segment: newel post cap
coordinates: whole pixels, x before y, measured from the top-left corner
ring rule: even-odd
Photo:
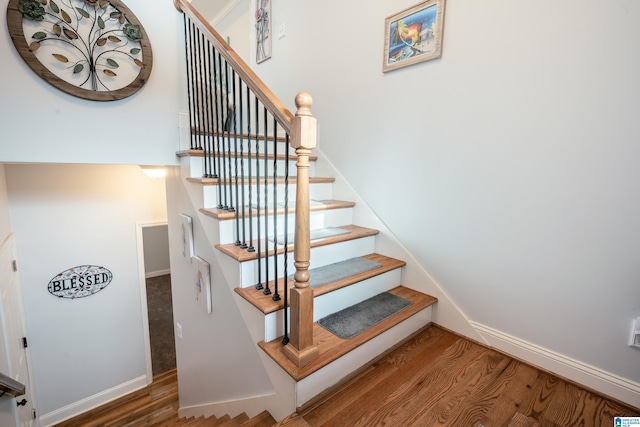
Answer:
[[[301,92],[296,96],[295,101],[297,108],[292,124],[292,138],[291,145],[294,149],[305,148],[310,150],[316,147],[317,122],[311,112],[312,98],[310,94],[306,92]]]
[[[312,104],[313,100],[310,94],[306,92],[301,92],[296,95],[295,102],[297,109],[295,116],[312,116],[311,109]]]

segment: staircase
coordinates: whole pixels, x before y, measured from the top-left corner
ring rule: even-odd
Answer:
[[[253,341],[261,349],[258,353],[276,396],[264,405],[275,419],[281,420],[431,322],[432,306],[437,299],[416,290],[420,283],[403,284],[405,262],[382,252],[378,227],[355,222],[356,216],[375,217],[366,207],[334,197],[335,177],[316,174],[316,162],[325,171],[332,171],[330,165],[312,150],[316,147],[316,121],[311,112],[311,96],[301,92],[296,98],[297,113],[292,114],[190,4],[183,0],[175,0],[176,7],[185,14],[187,70],[191,132],[190,148],[180,152],[182,178],[188,182],[190,195],[197,186],[202,193],[191,199],[210,245],[217,249],[216,260],[228,285],[234,290],[236,303]],[[381,240],[394,240],[388,235]],[[398,310],[389,310],[398,303]]]
[[[202,150],[186,150],[179,153],[185,180],[193,186],[201,186],[205,205],[199,209],[205,218],[205,226],[216,228],[220,240],[212,243],[227,259],[225,276],[232,278],[236,301],[254,341],[263,351],[263,363],[278,393],[282,396],[290,396],[293,392],[293,400],[284,412],[289,413],[337,383],[429,323],[435,298],[412,289],[402,283],[405,261],[376,252],[379,230],[353,224],[354,202],[333,199],[332,188],[335,179],[330,177],[315,177],[313,171],[309,180],[311,239],[310,271],[312,286],[315,269],[334,265],[343,261],[360,258],[377,263],[375,268],[345,276],[313,288],[313,340],[318,349],[318,358],[303,366],[298,366],[283,353],[284,317],[285,309],[283,296],[277,301],[263,291],[255,288],[258,264],[255,252],[249,252],[236,244],[235,219],[243,210],[237,207],[235,213],[216,208],[220,180],[202,177]],[[386,291],[411,301],[411,305],[363,332],[349,339],[341,339],[318,324],[319,319],[347,308]],[[278,277],[279,288],[291,290],[294,286],[294,280]],[[289,224],[295,224],[293,205],[288,212],[280,211],[280,217],[290,215]],[[267,287],[274,289],[274,280],[270,280]],[[295,271],[291,257],[289,271]],[[313,156],[312,163],[318,162],[318,158]],[[283,253],[285,248],[279,247],[278,252]]]

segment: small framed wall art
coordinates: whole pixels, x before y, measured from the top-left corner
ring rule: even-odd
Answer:
[[[383,66],[383,72],[386,72],[421,62],[441,57],[445,4],[445,0],[429,0],[386,18],[385,23],[385,36]]]
[[[272,41],[271,32],[271,0],[256,0],[256,8],[255,17],[256,21],[255,25],[256,31],[256,63],[261,63],[271,58]]]
[[[192,218],[184,214],[180,214],[181,220],[181,249],[183,258],[190,263],[192,262],[192,258],[195,254],[194,247],[193,231],[192,222]]]
[[[192,262],[194,270],[195,280],[195,287],[196,299],[203,310],[207,313],[211,313],[212,309],[210,275],[210,267],[208,263],[198,256],[194,256]]]

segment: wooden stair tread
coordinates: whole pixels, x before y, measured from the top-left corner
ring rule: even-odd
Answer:
[[[393,270],[404,266],[407,262],[374,253],[362,257],[378,263],[383,264],[379,267],[338,281],[333,282],[314,288],[314,297],[316,297],[370,278]],[[265,295],[262,290],[258,290],[253,287],[247,288],[235,288],[236,292],[259,310],[266,314],[274,312],[283,308],[284,304],[283,298],[278,301],[274,301],[271,295]],[[278,288],[283,290],[284,282],[284,277],[278,281]],[[294,281],[289,279],[288,281],[288,289],[294,286]],[[268,286],[273,290],[273,281],[271,281]]]
[[[312,248],[366,237],[377,235],[380,231],[354,225],[347,225],[338,227],[350,232],[348,233],[311,241],[310,247]],[[221,251],[239,262],[251,261],[257,259],[257,252],[250,252],[232,243],[226,244],[217,244],[215,247]],[[268,242],[268,256],[273,255],[273,242]],[[277,245],[277,253],[280,254],[284,253],[284,245]],[[288,253],[293,251],[293,242],[291,242],[288,249]],[[263,249],[262,254],[264,257],[264,248],[265,246],[264,241],[260,243]],[[258,246],[258,242],[254,240],[253,245],[256,249]]]
[[[238,212],[244,212],[244,217],[249,217],[249,207],[247,206],[236,208],[236,212],[230,212],[223,209],[213,208],[200,208],[199,211],[204,214],[219,220],[232,220],[236,218]],[[310,211],[312,212],[337,209],[350,208],[355,206],[355,202],[336,200],[333,199],[329,200],[320,200],[321,204],[314,204],[310,206]],[[291,203],[287,210],[288,213],[295,213],[295,203]],[[251,211],[251,217],[257,217],[258,213],[258,209],[252,206]],[[279,215],[286,213],[284,207],[276,209],[276,213]],[[274,211],[272,207],[266,210],[268,215],[273,215]],[[265,210],[261,206],[260,213],[261,216],[265,214]]]
[[[374,326],[350,339],[342,339],[323,328],[316,322],[313,324],[314,343],[318,347],[319,357],[304,367],[299,368],[282,352],[282,336],[268,343],[261,341],[258,345],[297,382],[301,380],[363,344],[436,302],[437,298],[402,286],[398,286],[388,292],[412,301],[411,305]]]
[[[221,424],[219,424],[219,427],[238,427],[242,425],[247,421],[249,420],[249,416],[244,412],[240,414]]]
[[[268,411],[264,411],[259,414],[241,424],[240,427],[272,427],[276,422],[275,420]]]
[[[179,157],[204,157],[204,150],[190,149],[188,150],[182,150],[177,152],[176,155]],[[248,152],[244,151],[246,152],[238,153],[238,158],[248,158]],[[286,158],[285,154],[279,154],[275,157],[279,160],[285,160]],[[297,161],[297,156],[289,154],[289,161]],[[316,156],[309,156],[309,160],[313,162],[317,161],[318,157]],[[268,153],[266,157],[270,160],[274,160],[274,154]],[[264,153],[258,153],[258,158],[264,159]],[[252,151],[251,159],[255,159],[255,152]],[[235,159],[235,153],[231,152],[232,159]],[[225,151],[224,156],[228,158],[229,153]]]
[[[293,413],[282,420],[272,427],[311,427],[309,423],[305,420],[303,416],[298,413]]]
[[[259,142],[263,142],[266,135],[259,135],[243,133],[236,133],[227,131],[219,132],[214,132],[205,130],[195,126],[196,127],[191,127],[192,135],[204,135],[224,137],[234,138],[235,134],[239,139],[243,138],[246,139],[251,139],[251,141],[255,141],[256,137],[259,139]],[[288,141],[285,136],[279,136],[279,135],[274,138],[278,142],[284,143]],[[273,135],[267,135],[267,141],[271,143],[274,139]]]
[[[220,183],[223,185],[235,184],[235,176],[227,180],[219,178],[189,177],[185,179],[189,182],[204,185],[217,185]],[[335,178],[329,177],[309,177],[309,184],[316,184],[331,183],[335,182]],[[249,184],[254,185],[258,184],[263,185],[264,183],[264,176],[259,179],[253,178],[245,178],[245,185]],[[288,180],[290,185],[295,185],[297,181],[296,176],[290,176]],[[276,177],[276,183],[281,184],[285,183],[285,177]],[[271,185],[274,181],[273,177],[267,177],[267,183]],[[239,183],[241,179],[239,176]]]

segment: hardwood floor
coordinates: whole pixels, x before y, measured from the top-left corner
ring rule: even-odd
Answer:
[[[282,421],[279,426],[345,427],[370,426],[537,427],[592,427],[613,426],[613,416],[640,416],[640,410],[606,398],[433,325],[427,328],[344,384],[300,409],[299,414]],[[181,419],[177,417],[178,400],[175,370],[157,377],[150,386],[62,423],[58,427],[131,426],[268,426],[275,424],[266,413],[249,421],[243,413],[235,418]]]
[[[437,326],[431,326],[379,361],[345,385],[335,395],[311,404],[300,411],[306,421],[312,426],[454,426],[485,427],[508,426],[517,414],[536,420],[541,426],[613,426],[613,416],[640,416],[640,411],[605,398],[499,353],[460,337]]]

